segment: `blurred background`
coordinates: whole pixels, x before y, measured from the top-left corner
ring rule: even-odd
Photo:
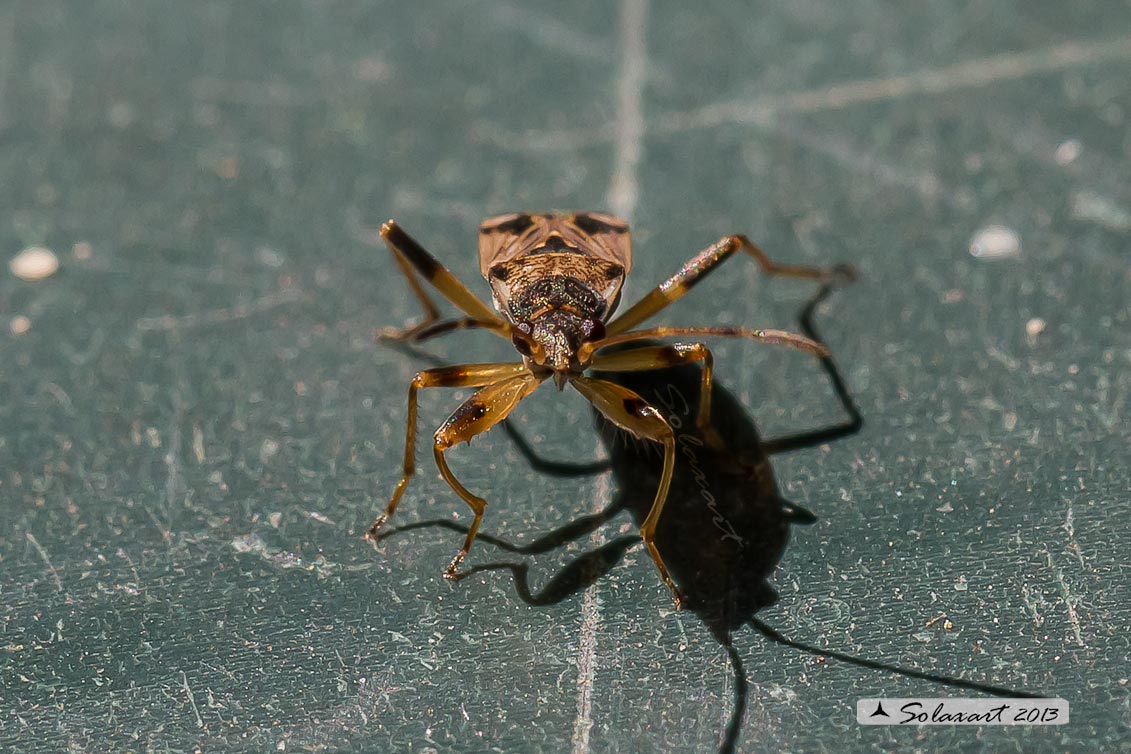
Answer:
[[[8,0],[0,5],[0,587],[0,749],[16,751],[716,751],[930,750],[1125,751],[1129,737],[1127,549],[1131,283],[1131,5],[1125,2],[760,2],[363,2],[359,0]],[[829,299],[816,318],[866,422],[857,436],[773,460],[783,492],[820,519],[795,533],[772,580],[781,599],[758,616],[790,638],[864,658],[1071,700],[1072,725],[1055,728],[860,729],[852,718],[856,697],[957,694],[929,682],[794,652],[747,630],[733,637],[744,672],[692,612],[677,613],[645,553],[634,548],[594,586],[546,606],[524,604],[506,573],[486,572],[452,586],[439,577],[461,536],[437,527],[405,532],[372,549],[360,538],[399,476],[407,383],[425,361],[373,343],[375,329],[411,322],[420,312],[373,230],[392,216],[479,293],[474,227],[490,213],[551,209],[606,209],[632,219],[636,259],[625,300],[638,297],[723,233],[746,232],[780,262],[857,265],[860,281]],[[490,499],[483,531],[522,543],[602,507],[613,493],[609,474],[561,480],[533,472],[505,436],[495,432],[450,454],[463,483]],[[780,349],[719,343],[716,374],[769,436],[836,422],[841,410],[813,359]],[[664,323],[794,327],[808,287],[764,277],[739,258],[663,315]],[[545,388],[515,413],[515,424],[548,458],[594,460],[604,456],[585,402]],[[469,519],[425,452],[397,520]],[[581,541],[529,558],[532,582],[543,585],[576,554],[635,528],[622,516]],[[448,362],[508,359],[509,345],[479,332],[439,340],[429,350]],[[422,400],[420,435],[426,437],[467,392],[436,391]],[[501,554],[480,541],[467,562],[486,563]]]

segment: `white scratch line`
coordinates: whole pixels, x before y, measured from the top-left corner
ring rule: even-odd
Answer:
[[[204,724],[199,712],[199,710],[193,693],[188,683],[186,672],[181,671],[182,681],[183,687],[193,710],[197,725],[200,728],[204,728]]]
[[[171,523],[178,503],[178,494],[181,488],[182,473],[181,464],[182,441],[181,434],[181,425],[184,419],[185,410],[184,401],[178,386],[174,386],[171,398],[173,414],[170,430],[169,449],[164,459],[167,471],[165,490],[166,515]],[[172,535],[167,529],[165,533],[167,539]]]
[[[302,290],[288,289],[275,293],[269,294],[248,303],[225,308],[193,313],[181,316],[167,315],[139,319],[135,325],[139,331],[169,331],[186,328],[219,324],[246,318],[302,299],[303,295]]]
[[[317,93],[311,90],[303,90],[282,83],[203,77],[197,77],[190,82],[190,91],[195,99],[218,104],[234,104],[246,106],[272,106],[295,107],[315,104],[321,100]]]
[[[617,114],[615,122],[615,164],[607,199],[611,212],[628,219],[632,214],[638,201],[638,168],[641,156],[644,131],[643,104],[643,90],[646,74],[647,55],[645,39],[648,0],[623,0],[621,12],[621,44],[623,55],[617,86]]]
[[[1086,646],[1082,634],[1081,623],[1076,609],[1078,598],[1072,595],[1062,572],[1055,564],[1051,552],[1046,550],[1048,564],[1055,576],[1066,607],[1066,611],[1071,624],[1076,643],[1081,647]]]
[[[8,108],[6,104],[6,99],[10,73],[15,69],[14,63],[15,55],[15,11],[8,10],[0,15],[0,132],[6,125]]]
[[[572,738],[572,754],[588,754],[590,742],[590,733],[592,726],[592,691],[596,658],[597,633],[600,620],[600,609],[596,592],[598,588],[594,585],[584,592],[581,605],[582,618],[578,648],[577,666],[578,670],[577,683],[578,688],[577,701],[577,711]]]
[[[55,582],[58,592],[64,592],[64,588],[60,577],[56,569],[51,562],[47,552],[30,531],[24,532],[27,540],[37,552],[47,567]]]
[[[1076,555],[1082,569],[1087,569],[1082,550],[1075,536],[1074,521],[1074,512],[1071,503],[1068,503],[1065,521],[1062,527],[1066,532],[1068,539],[1068,546]]]
[[[831,132],[813,131],[790,122],[785,128],[775,129],[782,137],[818,154],[822,155],[848,170],[872,177],[884,184],[911,189],[927,200],[941,199],[951,206],[962,206],[957,193],[951,190],[932,172],[903,167],[883,159],[878,155]]]
[[[892,100],[912,95],[937,94],[965,88],[974,88],[1111,60],[1131,59],[1131,37],[1104,42],[1070,42],[1054,47],[991,56],[897,76],[866,79],[815,89],[764,97],[745,102],[737,101],[712,105],[687,113],[670,115],[660,121],[659,131],[678,131],[734,123],[759,122],[780,113],[809,113],[841,109],[854,105]]]
[[[551,16],[531,10],[524,6],[507,2],[497,2],[491,4],[490,10],[493,21],[501,28],[508,28],[525,35],[544,49],[560,51],[578,59],[588,61],[611,61],[610,47],[604,40],[591,37],[563,23]]]
[[[359,564],[348,564],[331,561],[320,555],[311,560],[286,550],[268,545],[259,535],[253,533],[235,537],[229,544],[234,551],[240,554],[252,554],[260,557],[277,568],[287,570],[295,569],[313,573],[322,579],[336,573],[349,573],[369,570],[377,565],[372,561]]]
[[[615,164],[607,198],[611,212],[631,220],[638,198],[638,169],[642,146],[643,129],[642,98],[647,55],[644,35],[648,10],[648,0],[622,0],[620,19],[620,41],[623,56],[617,84],[617,100]],[[589,754],[592,725],[592,696],[596,665],[597,638],[601,616],[597,585],[593,585],[583,594],[581,608],[581,625],[578,645],[577,710],[572,739],[572,754]],[[607,472],[597,481],[596,492],[598,501],[604,504],[613,492]],[[595,531],[590,538],[594,544],[599,544],[599,535]]]
[[[1131,36],[1106,41],[1070,42],[1057,46],[985,57],[901,75],[856,80],[819,88],[711,104],[695,110],[665,114],[654,119],[647,132],[665,134],[729,125],[768,125],[780,114],[806,114],[843,109],[855,105],[895,100],[907,96],[937,94],[963,89],[976,88],[1044,73],[1052,73],[1108,61],[1131,60]],[[619,130],[609,124],[593,128],[508,134],[499,129],[484,130],[484,137],[499,147],[520,151],[574,151],[619,138]]]

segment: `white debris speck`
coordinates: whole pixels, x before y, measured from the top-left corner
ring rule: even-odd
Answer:
[[[28,317],[21,315],[17,315],[12,318],[9,323],[9,329],[13,335],[23,335],[29,331],[32,323]]]
[[[1111,199],[1091,191],[1078,191],[1073,194],[1071,202],[1071,210],[1073,217],[1077,219],[1096,223],[1114,231],[1126,231],[1131,230],[1131,211],[1117,204]]]
[[[275,439],[267,438],[262,443],[259,456],[261,463],[266,464],[277,454],[280,448],[280,445]]]
[[[1067,139],[1057,146],[1054,155],[1054,159],[1058,165],[1064,166],[1069,164],[1078,158],[1082,151],[1082,146],[1081,142],[1075,139]]]
[[[40,247],[31,247],[22,251],[10,260],[9,265],[11,272],[20,279],[31,282],[40,281],[54,274],[59,269],[59,260],[52,250]]]
[[[136,117],[136,112],[133,106],[127,102],[117,102],[110,107],[108,113],[108,118],[112,126],[119,129],[123,129],[132,125]]]
[[[971,241],[969,249],[973,257],[988,259],[1011,258],[1019,255],[1021,246],[1020,237],[1013,229],[999,225],[991,225],[983,228],[976,233]]]
[[[1037,317],[1028,320],[1025,327],[1027,336],[1031,339],[1034,339],[1046,329],[1047,323],[1044,319]]]
[[[359,80],[367,82],[378,82],[387,79],[390,73],[388,64],[380,58],[376,57],[365,57],[357,61],[355,68],[355,75]]]
[[[269,247],[263,247],[257,248],[256,253],[257,260],[263,265],[274,268],[280,268],[284,263],[284,259],[279,252]]]

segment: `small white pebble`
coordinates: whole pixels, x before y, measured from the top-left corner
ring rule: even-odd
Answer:
[[[259,455],[261,463],[266,464],[277,454],[280,448],[280,444],[273,439],[267,438],[262,443]]]
[[[129,127],[134,121],[136,117],[136,112],[133,106],[127,102],[117,102],[110,107],[108,113],[108,118],[112,126],[116,128],[123,129]]]
[[[388,78],[389,72],[389,67],[386,62],[380,58],[374,57],[366,57],[357,61],[355,68],[355,75],[359,80],[367,82],[378,82]]]
[[[31,282],[39,281],[51,276],[58,270],[59,266],[58,258],[51,250],[40,247],[31,247],[22,251],[10,260],[9,265],[12,274],[23,280]]]
[[[1079,191],[1074,193],[1071,199],[1071,211],[1074,218],[1097,223],[1113,231],[1124,232],[1131,230],[1131,211],[1117,203],[1112,199],[1091,191]]]
[[[1013,229],[999,225],[991,225],[983,228],[976,233],[970,243],[969,251],[975,258],[994,259],[1015,257],[1019,255],[1021,243],[1018,234]]]
[[[1037,317],[1031,319],[1026,323],[1025,328],[1026,333],[1031,340],[1040,334],[1046,329],[1047,323],[1044,319]]]
[[[1058,165],[1064,166],[1069,164],[1077,159],[1081,153],[1082,149],[1082,143],[1075,139],[1068,139],[1058,145],[1054,154],[1054,158]]]
[[[263,265],[274,268],[280,268],[284,263],[284,259],[280,253],[269,247],[261,247],[256,250],[257,260]]]
[[[9,325],[9,329],[13,335],[22,335],[28,332],[31,327],[31,321],[28,317],[21,315],[17,315],[10,320]]]

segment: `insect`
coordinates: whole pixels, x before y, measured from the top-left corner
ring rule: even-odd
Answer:
[[[690,362],[702,362],[701,399],[696,423],[711,443],[723,442],[711,428],[710,400],[713,363],[711,351],[702,342],[642,345],[605,352],[611,346],[680,336],[745,338],[799,349],[822,357],[828,354],[823,345],[800,334],[780,330],[725,327],[637,327],[682,296],[729,257],[742,250],[767,274],[831,281],[852,279],[851,267],[821,267],[777,264],[743,235],[728,235],[694,255],[681,269],[618,316],[612,317],[632,262],[629,226],[616,216],[594,212],[571,213],[514,213],[488,218],[478,228],[480,271],[491,287],[495,312],[391,219],[379,230],[426,315],[418,325],[382,334],[394,340],[418,342],[460,329],[482,328],[509,340],[522,357],[513,363],[476,363],[429,369],[417,373],[409,386],[406,441],[402,475],[385,509],[368,530],[366,538],[375,542],[380,528],[394,513],[416,469],[415,450],[418,392],[425,388],[479,388],[434,432],[433,453],[442,477],[475,514],[462,547],[444,571],[445,578],[458,579],[458,569],[474,542],[487,501],[465,488],[448,467],[447,450],[495,426],[548,378],[561,390],[568,384],[582,394],[604,417],[634,436],[661,444],[664,454],[661,477],[650,510],[640,528],[640,536],[678,608],[683,600],[654,541],[672,477],[676,446],[673,431],[660,413],[633,391],[612,382],[585,376],[589,369],[613,372],[652,370]],[[422,286],[420,277],[463,313],[463,317],[445,320]]]

